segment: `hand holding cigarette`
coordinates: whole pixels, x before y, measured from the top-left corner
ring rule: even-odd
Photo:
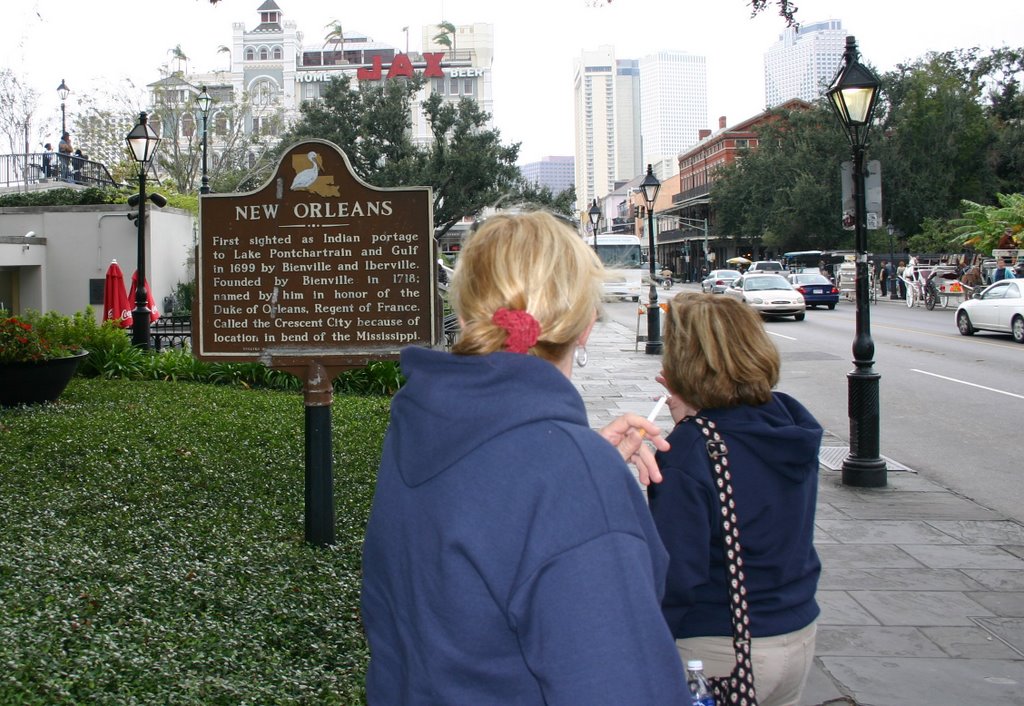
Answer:
[[[618,449],[623,459],[636,467],[639,481],[644,485],[648,485],[652,482],[660,482],[662,478],[654,457],[654,451],[668,451],[669,445],[661,435],[661,430],[653,423],[668,398],[664,396],[659,399],[651,413],[646,419],[636,414],[628,413],[617,418],[600,431],[603,437]],[[644,444],[645,438],[651,444]]]

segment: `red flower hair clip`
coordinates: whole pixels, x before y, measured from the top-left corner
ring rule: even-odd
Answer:
[[[541,327],[535,318],[525,310],[512,310],[502,307],[497,310],[492,317],[492,321],[498,326],[506,330],[507,334],[507,339],[504,347],[507,351],[515,353],[526,353],[537,341],[541,331]]]

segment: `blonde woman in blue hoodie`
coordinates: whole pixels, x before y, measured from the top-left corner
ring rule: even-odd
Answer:
[[[700,417],[713,423],[726,445],[745,576],[755,684],[759,706],[797,704],[813,662],[818,606],[815,597],[821,566],[812,542],[822,428],[805,407],[784,393],[772,391],[779,379],[780,358],[757,313],[743,302],[723,297],[686,293],[671,299],[665,323],[662,382],[671,394],[668,404],[676,426],[667,438],[672,448],[657,455],[663,481],[648,488],[651,512],[671,559],[662,609],[683,660],[700,659],[710,676],[729,676],[735,663],[720,501],[705,436],[695,418]]]
[[[394,396],[363,553],[362,614],[371,654],[366,683],[370,706],[430,704],[563,704],[567,706],[659,706],[688,703],[684,673],[659,605],[668,560],[637,482],[623,460],[654,463],[639,431],[666,449],[656,426],[633,414],[598,434],[589,427],[583,401],[570,379],[574,363],[586,364],[586,344],[600,304],[602,269],[594,253],[569,226],[545,213],[490,217],[464,244],[449,292],[463,328],[451,353],[412,347],[402,352],[401,367],[408,383]]]

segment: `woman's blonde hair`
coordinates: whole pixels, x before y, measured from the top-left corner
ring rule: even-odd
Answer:
[[[759,315],[745,303],[722,295],[683,293],[670,300],[664,333],[663,374],[671,390],[697,409],[733,407],[744,404],[756,405],[766,403],[779,379],[780,361],[778,351],[766,333]]]
[[[485,354],[503,350],[508,332],[493,322],[492,317],[499,308],[527,311],[540,325],[538,341],[529,352],[552,361],[561,360],[575,344],[600,307],[603,269],[597,257],[570,226],[543,210],[513,215],[499,215],[488,218],[463,244],[450,288],[450,301],[463,326],[460,335],[452,350],[456,354]]]

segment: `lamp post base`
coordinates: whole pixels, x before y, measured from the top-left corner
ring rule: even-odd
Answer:
[[[884,459],[856,459],[848,456],[843,462],[841,472],[841,479],[844,486],[868,488],[874,488],[887,487],[887,469]]]
[[[848,374],[848,414],[850,422],[850,453],[842,463],[842,484],[857,487],[885,487],[887,483],[886,462],[880,457],[879,392],[880,375],[870,369],[871,361],[859,361],[858,368]]]
[[[645,353],[649,355],[662,355],[662,347],[660,317],[660,308],[658,301],[656,289],[654,284],[652,284],[650,290],[647,318],[648,333],[645,348]]]

